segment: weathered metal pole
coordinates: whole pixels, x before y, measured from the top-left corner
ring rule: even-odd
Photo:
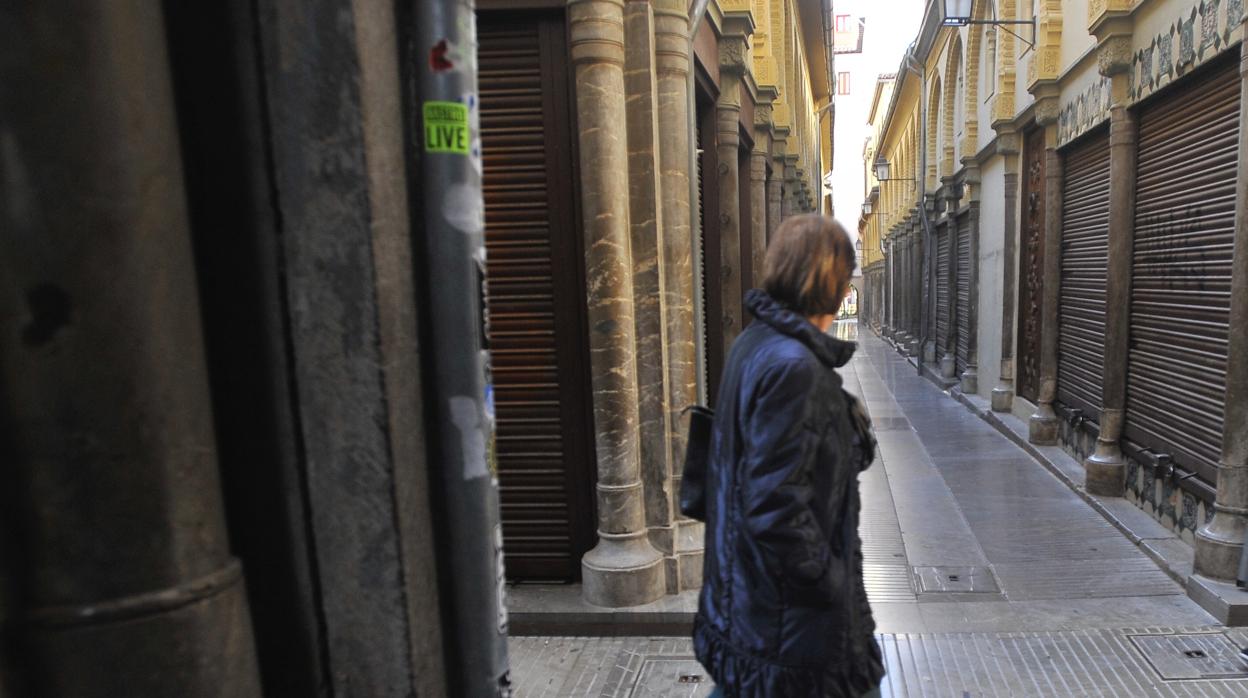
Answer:
[[[427,308],[426,351],[433,399],[428,402],[436,442],[432,464],[441,493],[443,515],[439,535],[445,542],[442,551],[449,568],[443,578],[456,581],[442,590],[449,605],[449,621],[444,626],[453,646],[449,649],[450,681],[457,696],[501,696],[508,692],[507,619],[503,596],[502,537],[493,446],[493,408],[488,398],[488,357],[480,343],[484,333],[480,311],[485,269],[484,218],[476,61],[475,17],[473,0],[435,0],[416,3],[414,39],[420,66],[417,76],[423,131],[420,174],[424,216],[423,237]]]

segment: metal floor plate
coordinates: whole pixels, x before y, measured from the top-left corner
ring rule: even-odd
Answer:
[[[1248,666],[1239,656],[1239,650],[1224,633],[1184,633],[1157,635],[1130,635],[1131,642],[1161,678],[1167,680],[1248,678]]]
[[[920,594],[947,593],[1000,593],[1000,588],[990,568],[981,566],[972,567],[966,566],[917,566],[913,568],[915,591]]]

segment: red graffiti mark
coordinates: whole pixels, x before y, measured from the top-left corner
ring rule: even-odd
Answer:
[[[430,56],[430,67],[433,72],[444,72],[452,69],[455,65],[446,57],[449,51],[449,47],[447,41],[443,39],[431,49]]]

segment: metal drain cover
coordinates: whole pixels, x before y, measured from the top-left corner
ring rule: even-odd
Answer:
[[[1129,635],[1130,640],[1145,659],[1164,680],[1248,678],[1248,666],[1239,656],[1239,648],[1223,633],[1192,633],[1188,634],[1145,635]]]
[[[643,661],[635,682],[627,696],[638,698],[677,697],[686,697],[690,698],[709,695],[714,686],[713,681],[698,661],[691,657],[674,657],[646,656]]]
[[[1000,588],[990,568],[986,567],[958,566],[915,566],[913,573],[917,593],[1000,593]]]

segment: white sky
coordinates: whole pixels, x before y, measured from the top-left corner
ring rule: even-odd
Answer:
[[[834,15],[849,14],[853,22],[865,17],[863,54],[838,54],[835,58],[836,73],[846,72],[850,73],[850,95],[836,95],[835,147],[833,169],[833,201],[836,217],[852,235],[856,236],[858,218],[865,195],[863,177],[863,148],[870,131],[867,123],[877,75],[896,72],[907,48],[916,37],[925,5],[924,0],[832,0]]]

